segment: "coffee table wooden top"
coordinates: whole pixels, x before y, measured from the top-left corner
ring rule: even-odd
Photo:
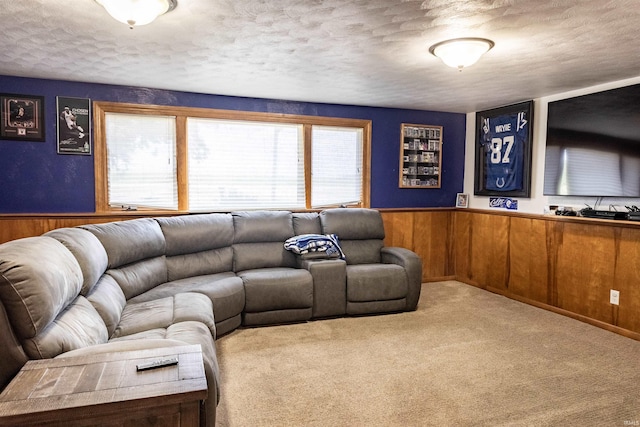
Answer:
[[[58,419],[66,414],[72,418],[80,411],[97,415],[113,410],[116,404],[118,411],[138,410],[142,408],[158,406],[157,400],[161,398],[162,405],[179,404],[188,400],[205,400],[207,395],[207,385],[200,346],[195,345],[125,352],[99,354],[84,356],[29,361],[0,395],[0,425],[11,425],[18,423],[46,421],[55,413]],[[178,357],[178,364],[137,372],[137,364],[172,358]]]

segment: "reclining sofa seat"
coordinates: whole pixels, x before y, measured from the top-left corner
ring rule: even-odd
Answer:
[[[222,335],[234,330],[241,325],[242,318],[241,314],[245,304],[245,294],[242,279],[233,273],[233,253],[232,246],[234,233],[233,220],[231,214],[200,214],[181,216],[156,218],[166,242],[167,281],[131,299],[131,303],[148,301],[172,295],[181,292],[194,292],[201,293],[209,297],[213,305],[217,335]]]
[[[383,220],[379,212],[371,209],[339,208],[322,211],[320,217],[323,234],[337,234],[346,259],[346,313],[352,315],[415,310],[420,295],[422,268],[422,261],[416,254],[407,249],[396,247],[385,247],[383,240],[385,236]]]
[[[305,321],[311,319],[313,302],[313,279],[310,272],[298,267],[295,255],[285,249],[283,245],[284,241],[295,234],[291,212],[283,211],[240,211],[232,213],[235,232],[233,244],[233,271],[243,280],[245,291],[245,304],[242,324],[247,326]]]

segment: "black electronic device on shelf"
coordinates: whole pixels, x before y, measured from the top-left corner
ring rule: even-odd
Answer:
[[[603,210],[598,210],[590,208],[584,208],[580,210],[580,216],[591,218],[607,219],[616,220],[625,220],[629,219],[629,212],[623,212]]]

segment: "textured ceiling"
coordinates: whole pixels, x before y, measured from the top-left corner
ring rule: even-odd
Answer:
[[[177,8],[149,25],[132,29],[112,19],[94,0],[3,0],[0,10],[0,75],[8,75],[127,85],[205,93],[316,102],[466,112],[470,112],[640,75],[639,0],[421,0],[180,0]],[[447,66],[427,52],[430,45],[446,39],[467,36],[491,38],[497,45],[475,65],[460,72]]]

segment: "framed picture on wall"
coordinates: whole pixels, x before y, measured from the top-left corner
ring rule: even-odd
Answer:
[[[532,113],[533,101],[527,101],[518,104],[497,108],[476,113],[475,183],[474,188],[474,194],[479,195],[520,197],[530,197],[531,177],[532,131],[533,118]]]
[[[457,193],[456,200],[456,207],[461,208],[467,208],[468,206],[468,194],[462,193]]]
[[[400,151],[399,180],[399,188],[441,188],[442,141],[443,126],[424,125],[401,123]]]
[[[61,97],[56,97],[57,125],[57,154],[70,154],[91,155],[91,144],[90,137],[91,133],[90,124],[90,99],[84,98]]]
[[[0,94],[0,139],[5,139],[27,141],[45,141],[44,112],[44,97],[40,96],[9,94]]]

